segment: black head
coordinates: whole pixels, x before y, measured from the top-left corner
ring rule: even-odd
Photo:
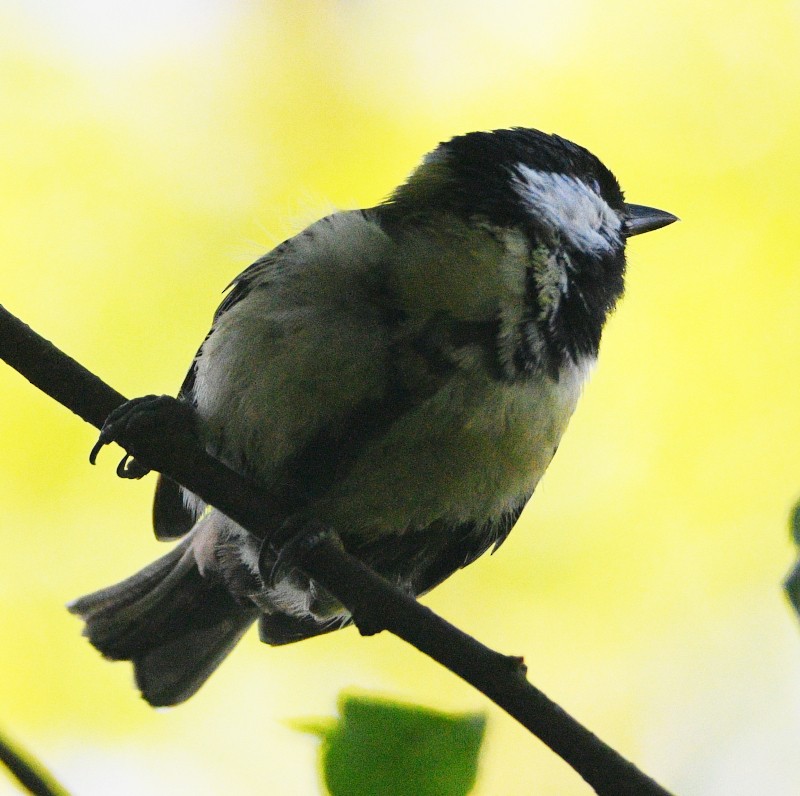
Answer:
[[[476,132],[456,137],[440,145],[428,155],[406,185],[401,188],[395,198],[402,201],[406,192],[411,192],[416,203],[447,201],[448,209],[466,217],[482,217],[499,226],[515,226],[529,222],[530,210],[520,201],[518,193],[509,191],[509,184],[521,178],[519,169],[523,168],[545,174],[568,175],[596,188],[610,205],[620,213],[625,212],[622,193],[615,178],[596,157],[585,149],[562,138],[531,129],[515,128],[490,132]]]
[[[632,235],[661,227],[677,219],[673,215],[638,205],[627,205],[615,176],[588,150],[563,138],[531,129],[518,128],[462,135],[439,145],[390,199],[389,206],[401,224],[436,223],[443,213],[500,234],[522,236],[531,255],[525,264],[526,304],[517,315],[512,336],[517,339],[505,369],[519,375],[544,367],[554,375],[568,359],[575,363],[596,355],[602,329],[607,316],[624,290],[625,242]]]

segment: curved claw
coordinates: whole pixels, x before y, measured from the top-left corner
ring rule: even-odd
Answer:
[[[102,429],[100,435],[90,452],[89,457],[89,461],[92,466],[96,464],[97,457],[101,449],[111,441],[104,436],[104,432]]]
[[[117,466],[116,471],[117,476],[121,478],[126,478],[126,466],[129,459],[133,457],[126,453],[120,461]]]
[[[95,465],[99,453],[104,446],[109,444],[114,441],[113,430],[114,423],[135,405],[139,404],[143,398],[135,398],[115,408],[107,417],[101,429],[97,441],[90,452],[89,459],[90,464]]]
[[[135,480],[143,477],[151,471],[134,457],[126,453],[117,466],[116,471],[117,476],[121,478]]]
[[[142,464],[142,458],[158,469],[155,463],[163,460],[159,458],[159,447],[172,432],[184,432],[188,424],[189,432],[193,431],[194,414],[191,406],[177,399],[166,396],[147,395],[124,402],[109,414],[89,455],[89,462],[94,465],[102,448],[113,441],[119,443],[127,452],[115,471],[119,477],[130,479],[142,478],[152,468]]]

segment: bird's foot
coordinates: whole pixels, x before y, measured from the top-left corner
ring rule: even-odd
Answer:
[[[339,547],[343,545],[338,534],[330,527],[318,521],[297,517],[285,521],[277,531],[262,543],[259,558],[259,573],[266,587],[271,588],[296,569],[296,561],[301,558],[304,552],[313,548],[325,540],[333,540]]]
[[[193,408],[188,404],[170,396],[149,395],[130,400],[113,410],[105,421],[98,439],[90,453],[89,460],[94,465],[101,449],[112,441],[117,443],[127,451],[117,467],[118,477],[133,479],[141,478],[152,469],[164,470],[161,464],[172,448],[171,442],[185,437],[188,425],[191,432],[195,432],[195,417]]]
[[[277,534],[262,543],[259,558],[259,573],[266,588],[272,588],[283,579],[302,569],[302,562],[307,554],[323,543],[332,542],[340,548],[345,549],[340,536],[335,530],[319,521],[299,517],[290,519],[282,525]],[[386,629],[380,613],[373,610],[371,606],[354,609],[357,599],[347,603],[344,607],[351,612],[350,618],[363,636],[373,635]],[[318,584],[311,582],[310,587],[315,596],[316,609],[312,601],[311,611],[316,615],[318,607],[322,606],[321,617],[333,615],[332,608],[341,613],[342,603]]]

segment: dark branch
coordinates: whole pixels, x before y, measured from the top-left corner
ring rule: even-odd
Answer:
[[[24,753],[14,744],[0,733],[0,761],[16,779],[25,790],[34,796],[68,796],[66,791],[39,762]]]
[[[293,550],[294,563],[337,598],[351,613],[364,634],[387,629],[442,664],[479,690],[526,727],[579,773],[601,796],[669,796],[668,792],[575,720],[526,680],[523,660],[497,653],[458,629],[410,597],[396,589],[338,546],[330,536],[321,535],[318,543]],[[278,505],[264,496],[265,491],[208,455],[193,437],[175,435],[158,448],[134,453],[149,468],[160,471],[199,496],[251,532],[264,539],[283,515]],[[125,398],[29,328],[0,306],[0,356],[38,387],[99,429],[111,410],[124,402]]]

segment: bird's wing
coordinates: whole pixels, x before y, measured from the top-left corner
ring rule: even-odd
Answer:
[[[197,512],[194,508],[186,505],[183,489],[177,484],[166,476],[159,474],[155,491],[153,507],[153,526],[156,537],[160,540],[168,540],[180,538],[190,530],[196,522]],[[211,328],[205,338],[204,343],[213,332],[221,316],[249,294],[255,282],[268,263],[280,255],[288,242],[284,242],[252,264],[234,279],[225,289],[227,293],[215,312]],[[178,398],[194,405],[194,383],[198,360],[203,350],[203,343],[196,353],[178,392]]]
[[[341,457],[339,453],[370,430],[376,419],[385,420],[387,408],[382,398],[384,387],[375,388],[387,365],[375,337],[382,337],[383,311],[377,305],[386,300],[369,272],[381,266],[374,249],[389,241],[366,212],[356,211],[328,216],[261,257],[234,280],[214,316],[213,323],[182,384],[178,398],[197,406],[196,384],[199,358],[210,350],[209,338],[246,305],[264,307],[279,329],[257,366],[283,384],[273,398],[265,398],[264,424],[280,425],[280,437],[291,446],[280,456],[285,457],[288,477],[298,479],[318,490]],[[175,539],[187,533],[196,522],[198,510],[185,504],[182,488],[161,475],[156,488],[153,511],[154,530],[158,539]],[[369,387],[360,384],[357,375],[334,398],[310,403],[308,413],[281,410],[281,404],[291,403],[292,390],[312,379],[318,386],[345,379],[347,369],[356,372],[365,368],[373,370]],[[305,400],[313,399],[314,385],[305,388]]]

